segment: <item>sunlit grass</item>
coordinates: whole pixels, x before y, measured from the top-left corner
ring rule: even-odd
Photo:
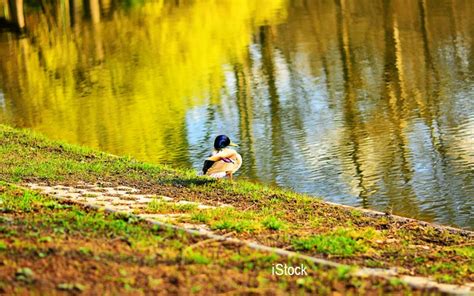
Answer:
[[[273,230],[282,230],[287,228],[288,227],[286,223],[283,221],[273,216],[269,216],[262,221],[263,226],[268,229]]]
[[[344,231],[338,231],[331,233],[311,236],[311,237],[295,239],[292,243],[296,250],[315,250],[321,253],[332,255],[345,256],[351,256],[361,252],[365,252],[366,248],[361,242],[351,237]]]

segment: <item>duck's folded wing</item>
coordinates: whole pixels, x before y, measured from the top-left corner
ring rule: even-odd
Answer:
[[[202,170],[203,174],[206,174],[209,169],[210,168],[214,165],[215,161],[209,160],[205,160],[204,163]]]
[[[231,159],[235,157],[236,153],[236,150],[226,148],[222,150],[215,154],[214,154],[208,158],[207,158],[208,160],[217,161],[224,159]]]
[[[210,168],[209,167],[206,174],[209,175],[225,172],[224,173],[232,172],[235,170],[236,164],[232,162],[226,162],[222,160],[218,160],[220,161],[216,161]]]

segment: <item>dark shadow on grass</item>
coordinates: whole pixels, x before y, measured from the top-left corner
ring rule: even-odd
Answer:
[[[177,186],[181,186],[188,187],[192,185],[197,186],[209,184],[213,184],[217,182],[217,179],[213,179],[196,176],[197,177],[185,178],[175,177],[165,178],[160,180],[160,183],[165,184],[167,184]]]

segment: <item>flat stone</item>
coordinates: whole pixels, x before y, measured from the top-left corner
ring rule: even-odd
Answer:
[[[95,187],[94,185],[86,184],[81,184],[83,185],[79,185],[75,186],[75,188],[82,189],[90,189]]]
[[[115,205],[119,206],[123,205],[124,206],[129,206],[133,205],[133,202],[127,202],[122,201],[118,202],[113,202],[112,205],[117,206]]]
[[[81,196],[88,198],[95,198],[101,196],[101,194],[96,192],[85,192],[81,193]]]
[[[133,210],[129,207],[124,205],[113,205],[113,209],[117,211],[130,212]]]
[[[119,190],[124,191],[128,193],[129,192],[136,192],[140,191],[138,189],[126,186],[120,186],[115,188],[117,189],[115,190]]]
[[[139,203],[145,204],[150,202],[154,199],[144,197],[140,197],[135,201],[138,203]]]
[[[76,193],[72,193],[68,192],[66,193],[65,194],[64,192],[63,197],[74,199],[76,199],[80,197],[80,194]]]
[[[183,223],[179,225],[187,229],[197,230],[201,232],[205,232],[209,233],[210,231],[209,227],[207,225],[203,224],[195,224],[187,223]]]
[[[135,196],[129,195],[125,196],[120,196],[119,198],[122,200],[126,200],[135,201],[139,199]]]
[[[199,204],[198,207],[198,209],[213,209],[217,207],[201,204]]]
[[[89,202],[89,204],[93,205],[102,206],[106,206],[110,204],[102,201],[95,201],[93,202]]]
[[[56,189],[68,190],[72,189],[72,187],[60,185],[57,185],[55,186],[52,187]]]
[[[158,219],[163,218],[163,214],[139,214],[140,217],[148,219],[156,219],[154,218]]]
[[[181,200],[182,201],[178,201],[177,204],[186,205],[198,205],[198,203],[189,201]]]
[[[48,194],[56,194],[58,191],[56,189],[49,187],[39,187],[41,188],[37,188],[39,189],[45,193]]]
[[[140,217],[149,219],[164,220],[173,220],[180,217],[186,216],[186,214],[179,214],[176,213],[172,214],[139,214]]]

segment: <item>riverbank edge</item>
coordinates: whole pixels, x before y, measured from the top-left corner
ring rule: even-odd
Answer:
[[[385,217],[389,217],[394,220],[402,222],[418,223],[425,226],[430,226],[434,228],[448,231],[452,233],[456,233],[472,237],[474,237],[474,230],[470,230],[466,229],[417,219],[380,211],[347,205],[326,201],[321,197],[320,197],[297,193],[285,188],[276,188],[284,192],[290,192],[296,194],[292,196],[309,197],[317,199],[323,203],[344,209],[359,211],[368,216],[378,218]],[[67,147],[67,146],[78,149],[80,151],[88,151],[94,153],[106,155],[113,158],[125,158],[133,162],[135,161],[132,157],[124,156],[120,156],[102,151],[78,145],[66,143],[59,141],[52,141],[41,134],[27,129],[17,129],[7,125],[0,124],[0,129],[8,129],[34,137]],[[197,175],[195,170],[189,169],[178,169],[167,166],[162,166],[158,164],[153,164],[152,166],[160,167],[164,170],[168,170],[175,174],[194,175],[203,180],[210,180],[206,177],[202,177]],[[264,184],[260,184],[252,183],[253,186],[259,187],[261,189],[268,189],[269,187]],[[232,186],[238,186],[241,181],[237,180]],[[141,163],[147,163],[142,161],[137,161]],[[247,184],[251,182],[243,181]],[[187,178],[185,175],[183,178]]]

